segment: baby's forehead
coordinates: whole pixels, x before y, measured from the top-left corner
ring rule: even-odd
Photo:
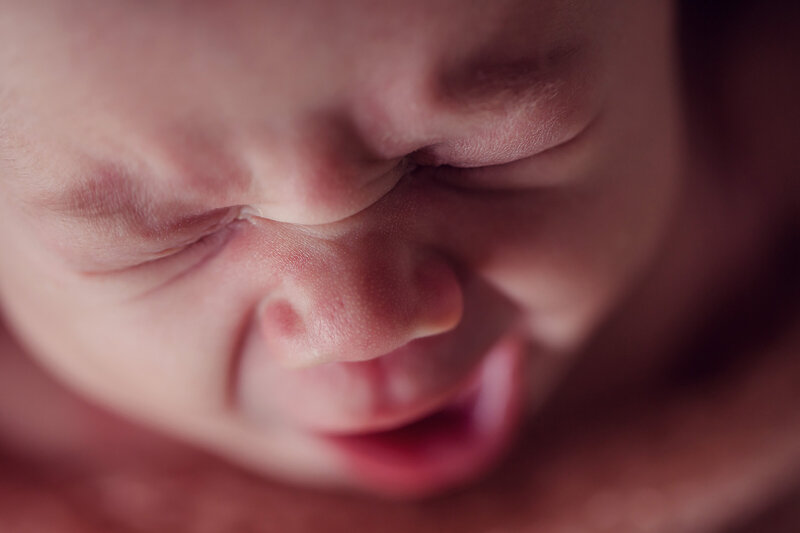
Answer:
[[[581,11],[560,2],[500,2],[479,8],[440,0],[432,2],[317,2],[202,5],[182,11],[176,7],[104,8],[84,20],[69,16],[52,28],[52,39],[35,50],[27,67],[10,69],[9,88],[16,93],[30,135],[22,144],[39,146],[29,172],[47,203],[85,212],[133,209],[139,204],[168,203],[178,197],[186,203],[230,203],[229,193],[247,193],[252,174],[281,177],[296,171],[319,175],[310,192],[358,175],[375,176],[387,171],[394,160],[427,145],[459,144],[465,154],[484,150],[486,133],[509,128],[507,119],[523,108],[536,115],[525,127],[535,136],[537,124],[551,133],[555,117],[576,106],[586,85],[586,35],[581,32]],[[270,202],[279,203],[296,192],[286,179],[267,182]],[[114,32],[100,30],[124,14],[124,23]],[[55,159],[64,163],[41,168],[41,162]],[[10,159],[22,158],[11,149]]]
[[[363,110],[366,101],[391,99],[402,103],[404,114],[415,115],[411,101],[424,109],[429,100],[455,100],[461,105],[488,105],[500,91],[504,96],[545,84],[563,73],[558,69],[588,44],[587,12],[562,1],[500,2],[480,6],[447,0],[373,3],[353,0],[342,2],[203,3],[179,10],[174,3],[143,4],[115,4],[98,9],[92,5],[91,16],[73,5],[63,17],[34,15],[22,23],[18,42],[35,41],[23,66],[10,69],[6,91],[13,91],[17,72],[21,78],[43,64],[48,72],[38,72],[38,89],[58,85],[60,97],[87,109],[91,99],[101,98],[106,107],[122,107],[145,118],[179,113],[203,126],[202,110],[218,106],[222,119],[245,125],[255,123],[268,114],[276,122],[290,115],[328,108],[335,101],[339,108],[353,107],[356,100]],[[375,121],[390,118],[379,114],[377,102],[368,112]],[[33,95],[42,91],[22,86],[17,92]],[[241,103],[258,102],[258,113]],[[29,25],[37,28],[37,36],[23,30]]]

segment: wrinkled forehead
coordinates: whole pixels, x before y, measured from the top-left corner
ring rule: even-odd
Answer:
[[[9,79],[30,79],[24,71],[47,63],[47,72],[34,72],[38,87],[24,87],[30,95],[58,84],[63,97],[79,105],[89,105],[99,97],[107,99],[106,104],[159,114],[182,112],[188,116],[213,104],[232,119],[248,121],[253,110],[241,103],[260,100],[260,111],[277,117],[294,114],[293,105],[308,109],[327,106],[333,100],[360,99],[383,92],[425,90],[413,85],[436,84],[438,89],[469,84],[495,70],[515,70],[523,77],[536,75],[587,43],[589,30],[601,22],[589,2],[557,0],[494,0],[490,2],[467,2],[456,0],[225,1],[165,1],[153,2],[70,0],[31,3],[18,0],[0,26],[7,39],[24,45],[4,44],[11,67]],[[105,93],[97,94],[97,87],[105,87]]]
[[[11,104],[4,123],[15,133],[30,131],[18,144],[45,146],[50,134],[57,149],[48,150],[47,160],[58,169],[71,167],[86,175],[76,157],[60,150],[72,143],[83,161],[146,161],[157,167],[160,155],[178,175],[201,175],[235,177],[238,172],[225,151],[241,151],[245,145],[275,145],[297,135],[296,146],[330,145],[331,160],[341,151],[328,137],[345,138],[348,131],[364,141],[365,158],[388,159],[413,150],[418,139],[435,139],[439,132],[420,131],[432,116],[445,117],[451,109],[460,120],[471,109],[513,107],[518,100],[539,101],[553,80],[588,78],[593,69],[587,59],[597,46],[597,31],[609,15],[592,2],[577,0],[497,0],[481,2],[450,0],[161,1],[157,2],[70,0],[31,2],[16,0],[7,4],[0,22],[0,66],[4,73],[0,94]],[[435,128],[448,129],[442,118]],[[32,155],[38,165],[43,157]]]

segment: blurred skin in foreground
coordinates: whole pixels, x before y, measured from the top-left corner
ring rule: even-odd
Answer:
[[[442,2],[155,3],[5,2],[0,31],[2,165],[0,299],[6,322],[3,415],[6,445],[22,471],[79,461],[84,472],[106,471],[70,501],[87,502],[87,494],[106,494],[111,515],[153,516],[152,531],[167,526],[135,496],[167,481],[152,471],[192,472],[209,461],[64,395],[35,371],[32,360],[96,404],[276,480],[400,497],[429,496],[478,478],[508,450],[527,419],[539,443],[512,456],[526,477],[485,482],[484,493],[513,491],[527,501],[538,490],[541,508],[562,509],[579,499],[592,527],[620,528],[623,520],[671,519],[689,528],[702,514],[710,525],[788,479],[797,466],[796,397],[789,393],[797,368],[783,359],[798,345],[791,335],[775,335],[758,371],[731,370],[731,379],[677,406],[659,404],[673,362],[711,350],[725,360],[743,345],[707,344],[721,332],[738,339],[726,320],[705,320],[732,299],[746,316],[740,294],[765,294],[786,259],[774,255],[797,207],[790,155],[769,144],[740,155],[737,173],[719,162],[712,114],[735,106],[722,101],[716,110],[697,105],[710,88],[682,91],[674,4],[668,2],[503,1],[481,6]],[[340,523],[375,520],[389,505],[262,484],[210,464],[207,485],[227,484],[238,502],[264,498],[305,515],[348,508]],[[763,110],[735,118],[774,133],[783,125]],[[433,505],[431,515],[481,495],[480,487]],[[755,183],[746,176],[763,171],[761,158],[786,166]],[[240,503],[219,512],[234,522],[249,511]],[[504,515],[499,496],[482,508],[489,516]],[[620,485],[603,493],[581,476],[589,471],[597,484]],[[55,506],[56,520],[73,521],[68,508]],[[719,374],[720,361],[706,358],[711,375]],[[204,482],[199,481],[176,487],[184,495]],[[403,507],[390,507],[402,524]]]

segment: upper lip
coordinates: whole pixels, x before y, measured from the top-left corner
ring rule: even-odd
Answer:
[[[403,426],[425,417],[450,404],[473,383],[473,378],[493,345],[508,332],[519,317],[515,306],[506,300],[497,301],[497,292],[485,284],[477,282],[470,287],[471,294],[459,325],[446,333],[416,339],[380,357],[363,361],[337,362],[300,369],[288,369],[271,359],[258,333],[253,331],[246,342],[237,379],[245,409],[259,420],[281,423],[294,428],[321,434],[352,435],[379,432]]]
[[[412,403],[378,413],[373,417],[358,421],[349,427],[323,432],[332,435],[353,435],[373,433],[393,430],[416,422],[441,410],[474,390],[476,386],[476,372],[482,361],[481,357],[466,374],[449,386],[444,388],[436,394],[431,394]]]
[[[296,388],[304,390],[307,403],[291,407],[295,412],[294,421],[305,419],[306,428],[316,432],[336,434],[352,434],[376,432],[400,427],[433,413],[452,401],[472,384],[472,379],[494,337],[485,345],[479,342],[468,354],[461,350],[463,344],[449,334],[441,336],[418,339],[376,359],[359,362],[336,363],[290,372],[289,380],[297,379]]]

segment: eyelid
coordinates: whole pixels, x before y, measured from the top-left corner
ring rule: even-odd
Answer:
[[[175,224],[181,229],[181,233],[186,233],[189,235],[179,242],[174,242],[168,247],[148,254],[148,260],[154,260],[171,255],[192,244],[217,231],[235,220],[242,218],[243,206],[238,206],[231,208],[225,208],[209,212],[200,216],[203,218],[210,217],[209,223],[205,225],[192,224],[192,222]],[[168,236],[161,240],[169,240]]]
[[[427,167],[426,171],[432,179],[456,188],[471,189],[506,190],[510,191],[560,185],[581,174],[580,170],[591,151],[585,147],[594,138],[591,134],[602,115],[598,114],[594,117],[582,128],[562,141],[542,151],[497,163],[492,161],[487,164],[464,164],[456,159],[445,164]]]
[[[140,269],[159,262],[168,261],[197,246],[201,241],[205,241],[228,228],[235,222],[245,220],[257,209],[246,209],[243,205],[234,207],[217,209],[204,214],[186,217],[172,224],[166,229],[159,232],[158,236],[148,245],[130,245],[126,247],[124,242],[116,242],[119,252],[114,252],[117,258],[112,257],[112,252],[106,253],[107,257],[96,257],[88,260],[93,266],[79,268],[81,274],[90,277],[111,275]],[[158,243],[162,244],[161,248],[156,247]],[[103,249],[95,247],[95,251]]]
[[[172,255],[148,261],[112,272],[99,273],[108,276],[112,276],[108,279],[123,281],[126,292],[126,299],[130,301],[145,298],[166,288],[183,279],[196,274],[205,264],[214,260],[224,249],[227,244],[236,233],[238,225],[243,222],[237,219]]]

